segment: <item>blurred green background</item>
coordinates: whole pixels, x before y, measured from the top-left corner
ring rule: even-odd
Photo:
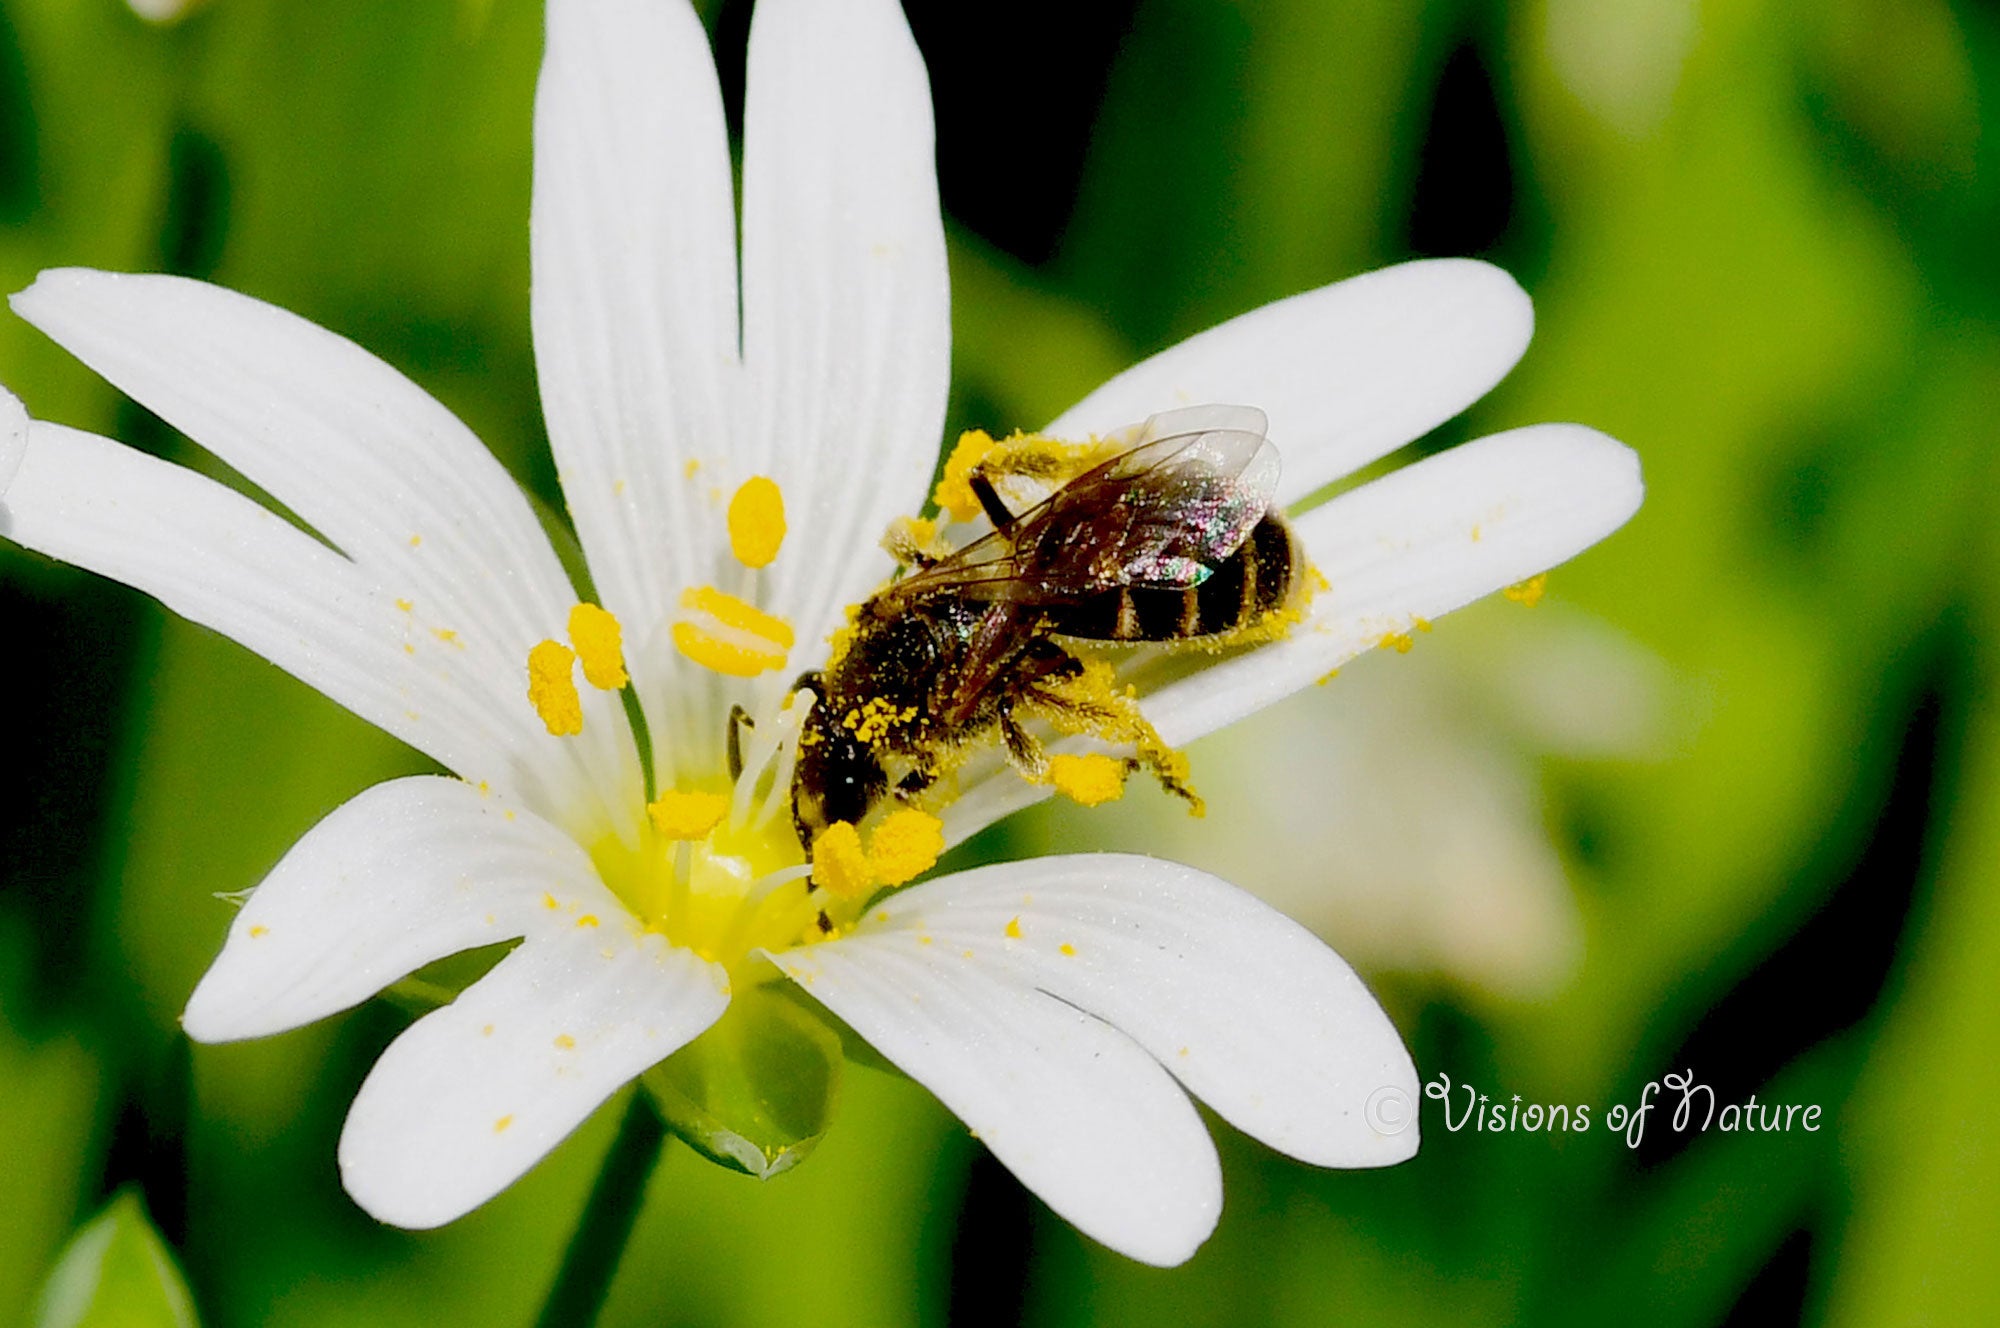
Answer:
[[[1510,268],[1537,299],[1537,341],[1502,389],[1418,450],[1542,418],[1590,422],[1641,452],[1649,499],[1629,528],[1554,576],[1542,606],[1484,605],[1193,755],[1217,814],[1195,827],[1142,800],[1100,818],[1029,815],[979,848],[1149,844],[1264,888],[1362,966],[1409,1038],[1422,1075],[1533,1103],[1628,1104],[1669,1070],[1691,1070],[1725,1098],[1820,1104],[1816,1133],[1673,1133],[1659,1111],[1637,1149],[1612,1134],[1452,1133],[1428,1101],[1420,1157],[1387,1173],[1315,1172],[1217,1126],[1228,1204],[1218,1235],[1184,1269],[1146,1270],[1097,1249],[1027,1197],[921,1089],[856,1068],[831,1138],[808,1165],[765,1185],[669,1152],[604,1319],[607,1324],[1961,1324],[2000,1298],[2000,1065],[1988,1047],[2000,1017],[2000,525],[1991,512],[2000,455],[2000,5],[1940,0],[1541,0],[1127,0],[976,7],[910,0],[935,89],[954,278],[956,428],[1034,426],[1135,357],[1267,300],[1415,254],[1481,254]],[[141,1194],[210,1325],[509,1324],[531,1320],[612,1126],[606,1112],[500,1200],[442,1232],[413,1236],[374,1225],[338,1189],[333,1144],[351,1092],[403,1018],[379,1006],[265,1043],[190,1050],[174,1020],[230,916],[213,894],[249,887],[320,815],[418,759],[254,658],[122,589],[8,549],[0,554],[0,631],[8,698],[0,767],[0,1323],[22,1319],[63,1241],[123,1186]],[[529,127],[540,6],[499,0],[214,1],[160,26],[109,0],[7,0],[0,8],[0,286],[66,264],[192,272],[282,304],[362,342],[439,396],[553,502],[527,333]],[[199,464],[196,454],[17,320],[0,317],[0,376],[33,411]],[[728,95],[737,99],[749,3],[709,5]],[[1272,863],[1273,834],[1308,845]]]

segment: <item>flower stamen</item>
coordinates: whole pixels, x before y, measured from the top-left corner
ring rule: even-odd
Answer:
[[[576,657],[569,648],[554,640],[544,640],[530,650],[527,663],[529,678],[528,699],[551,736],[567,736],[581,733],[583,719],[579,693],[572,676],[572,666]]]
[[[766,476],[755,476],[743,482],[732,498],[727,511],[727,526],[732,553],[744,566],[754,569],[765,567],[775,560],[787,532],[783,495],[778,485]]]
[[[678,789],[665,792],[646,808],[653,827],[662,838],[675,841],[699,841],[707,838],[729,811],[730,799],[724,794]]]
[[[579,603],[571,611],[568,622],[568,632],[586,679],[592,686],[602,690],[616,691],[630,682],[622,659],[622,629],[615,615],[594,604]]]
[[[1079,754],[1057,753],[1049,758],[1045,781],[1058,791],[1083,806],[1092,807],[1122,798],[1128,766],[1126,762],[1102,753]]]
[[[873,831],[869,839],[868,864],[881,884],[896,886],[904,884],[933,867],[944,850],[943,828],[940,819],[913,808],[903,808],[889,813]]]
[[[694,616],[673,623],[672,638],[677,649],[696,664],[727,676],[752,678],[760,673],[783,668],[796,638],[790,625],[782,619],[766,613],[744,599],[711,586],[691,587],[682,594],[681,605]]]

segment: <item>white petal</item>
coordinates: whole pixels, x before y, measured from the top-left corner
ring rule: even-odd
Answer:
[[[1251,405],[1265,410],[1286,468],[1278,497],[1286,506],[1422,435],[1469,407],[1501,380],[1526,350],[1532,331],[1532,305],[1506,272],[1476,260],[1440,259],[1404,263],[1275,302],[1207,330],[1126,370],[1048,426],[1046,432],[1067,439],[1108,433],[1171,407],[1211,402]]]
[[[1637,510],[1644,492],[1636,453],[1602,434],[1579,425],[1543,424],[1488,436],[1395,472],[1327,502],[1295,523],[1313,562],[1330,583],[1287,638],[1199,672],[1148,697],[1145,709],[1168,742],[1176,746],[1213,731],[1321,678],[1337,665],[1390,637],[1565,561],[1614,532]]]
[[[793,622],[805,651],[817,651],[842,614],[887,574],[890,564],[875,546],[890,518],[919,508],[938,448],[949,370],[949,291],[934,163],[931,105],[924,66],[899,8],[892,0],[764,0],[753,12],[747,72],[743,178],[744,350],[754,416],[744,438],[762,453],[743,458],[747,469],[777,478],[785,494],[792,533],[774,566],[769,606]]]
[[[183,617],[222,632],[364,718],[461,773],[484,778],[539,810],[561,812],[570,828],[615,827],[631,817],[638,774],[611,788],[593,778],[575,749],[519,723],[515,715],[526,712],[524,667],[503,683],[397,603],[397,591],[257,504],[206,477],[97,436],[32,420],[26,453],[0,513],[0,536],[150,593]],[[585,697],[601,730],[624,722]]]
[[[1222,1204],[1219,1163],[1196,1111],[1159,1064],[1129,1038],[1085,1012],[1024,983],[1005,967],[997,935],[966,948],[938,936],[931,945],[913,928],[870,925],[862,933],[774,956],[782,969],[968,1124],[999,1160],[1056,1212],[1099,1242],[1136,1260],[1166,1266],[1186,1260],[1214,1228]]]
[[[1427,621],[1567,560],[1617,529],[1635,512],[1644,493],[1636,453],[1585,426],[1548,423],[1489,436],[1407,467],[1339,496],[1295,521],[1312,561],[1330,583],[1286,638],[1201,669],[1144,697],[1143,708],[1168,743],[1177,747],[1224,726],[1314,682],[1347,660]],[[1006,815],[1049,795],[1001,767],[985,778],[969,780],[962,796],[944,811],[947,842],[956,843]]]
[[[952,875],[901,893],[871,911],[860,932],[901,948],[911,943],[948,956],[973,951],[980,966],[1015,988],[1036,990],[1096,1016],[1138,1043],[1219,1115],[1281,1152],[1321,1166],[1364,1167],[1398,1163],[1416,1152],[1418,1082],[1399,1035],[1363,983],[1339,957],[1305,928],[1243,891],[1197,869],[1146,857],[1096,854],[1041,859]],[[1406,1111],[1399,1129],[1377,1110],[1387,1098]]]
[[[388,1048],[362,1085],[347,1118],[338,1153],[344,1183],[358,1204],[380,1220],[411,1228],[429,1228],[460,1217],[511,1184],[622,1085],[705,1030],[724,1010],[728,997],[724,971],[648,932],[606,920],[600,928],[565,927],[530,938],[452,1004],[420,1019]]]
[[[218,287],[174,277],[66,269],[46,272],[11,300],[14,309],[112,382],[277,498],[362,569],[348,580],[406,611],[354,615],[362,636],[313,642],[313,651],[406,655],[367,666],[380,674],[375,690],[401,691],[404,704],[367,708],[323,686],[330,696],[465,773],[520,787],[519,765],[563,791],[547,811],[589,796],[611,817],[638,776],[637,754],[616,698],[587,690],[584,733],[574,740],[550,740],[524,699],[526,653],[538,640],[562,636],[575,595],[517,485],[461,423],[407,379],[353,344],[283,310]],[[438,692],[450,692],[473,730],[504,736],[505,760],[471,767],[444,755],[426,730],[462,722],[439,713]],[[316,686],[311,659],[304,671],[220,621],[210,622]],[[155,593],[137,535],[128,535],[138,575],[99,570]],[[186,514],[162,513],[132,520],[177,525],[210,545]],[[119,462],[125,477],[161,476],[159,468]],[[278,649],[295,657],[305,645],[294,638]],[[90,475],[73,476],[90,503]],[[446,733],[442,747],[463,747]]]
[[[7,488],[17,470],[26,445],[29,420],[24,408],[18,399],[0,387],[0,498],[4,497]]]
[[[182,1023],[191,1037],[206,1043],[259,1037],[297,1027],[360,1003],[427,962],[472,948],[573,924],[585,912],[609,920],[625,911],[600,882],[588,857],[568,836],[546,822],[458,780],[424,776],[378,784],[336,809],[291,848],[237,913],[222,951],[192,995]]]
[[[668,614],[684,585],[710,580],[720,550],[720,507],[706,496],[716,475],[688,472],[688,462],[715,458],[737,445],[730,406],[739,373],[734,194],[721,98],[706,36],[690,5],[632,0],[559,0],[548,7],[547,48],[535,104],[532,309],[538,373],[551,442],[569,508],[603,600],[621,618],[635,647]],[[641,695],[654,704],[658,688],[642,684]]]

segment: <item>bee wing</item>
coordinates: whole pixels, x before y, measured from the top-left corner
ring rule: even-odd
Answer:
[[[903,601],[951,590],[990,602],[1058,603],[1125,586],[1182,589],[1199,584],[1239,548],[1270,508],[1281,465],[1275,448],[1264,436],[1265,416],[1251,407],[1200,406],[1163,413],[1126,432],[1134,445],[1063,486],[1004,530],[992,532],[932,566],[905,578],[888,592]]]

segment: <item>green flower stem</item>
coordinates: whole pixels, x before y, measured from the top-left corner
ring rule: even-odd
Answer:
[[[643,1201],[646,1186],[667,1138],[667,1130],[649,1094],[642,1089],[633,1091],[616,1135],[605,1158],[537,1322],[538,1328],[589,1328],[602,1308]]]

